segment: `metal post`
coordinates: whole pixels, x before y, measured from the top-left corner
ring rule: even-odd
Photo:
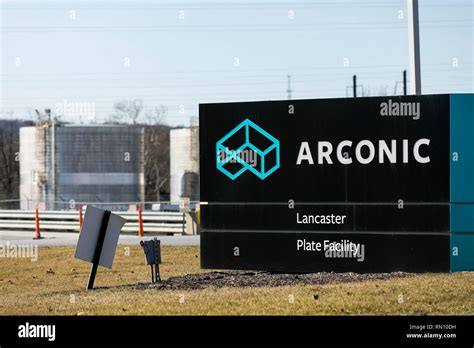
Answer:
[[[403,72],[403,94],[406,95],[407,95],[407,72],[405,69]]]
[[[94,252],[93,263],[91,269],[87,287],[87,291],[93,289],[95,278],[97,271],[104,242],[106,234],[106,231],[110,216],[111,212],[105,209],[101,225],[99,232],[96,248]]]
[[[407,0],[407,7],[408,13],[407,17],[408,23],[409,66],[410,74],[410,93],[414,95],[421,95],[421,82],[420,59],[420,52],[419,29],[419,21],[418,0]]]
[[[183,236],[184,235],[186,231],[185,227],[186,229],[186,217],[184,211],[183,213],[182,232]]]
[[[143,237],[144,235],[143,221],[142,216],[142,206],[140,203],[138,206],[138,221],[139,229],[138,233],[139,237]]]
[[[353,97],[356,98],[357,96],[357,79],[356,75],[353,75]]]
[[[151,282],[154,283],[155,283],[155,276],[154,265],[152,264],[150,265],[151,273]]]
[[[159,264],[161,261],[161,255],[160,240],[159,240],[155,237],[153,241],[154,251],[154,270],[155,276],[154,274],[155,282],[157,282],[161,281],[161,279],[159,269]]]
[[[54,117],[53,116],[51,123],[52,127],[51,140],[51,177],[52,199],[52,203],[50,207],[50,209],[56,209],[56,154],[56,132],[55,130],[56,126]]]

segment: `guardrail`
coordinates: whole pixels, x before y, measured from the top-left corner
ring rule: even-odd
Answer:
[[[186,214],[178,212],[149,212],[145,211],[141,212],[143,231],[146,234],[186,234]],[[80,210],[75,211],[38,211],[38,218],[41,232],[49,231],[60,232],[79,232],[81,224],[80,214]],[[36,227],[35,210],[0,210],[0,230],[10,230],[35,231]],[[139,211],[135,212],[114,212],[127,220],[121,232],[139,234],[140,229],[139,218]]]

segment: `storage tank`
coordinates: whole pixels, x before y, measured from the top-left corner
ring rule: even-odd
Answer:
[[[198,127],[193,127],[176,129],[170,130],[170,198],[171,202],[179,202],[184,198],[188,198],[192,201],[199,201],[199,150]]]
[[[20,128],[20,195],[22,200],[21,209],[31,209],[36,202],[44,202],[47,209],[59,209],[71,207],[76,203],[93,203],[108,202],[113,204],[101,206],[107,209],[126,209],[129,203],[144,201],[144,128],[136,126],[108,125],[53,125],[49,123],[39,126]]]

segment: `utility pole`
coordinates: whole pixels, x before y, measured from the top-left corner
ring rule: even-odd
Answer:
[[[406,97],[407,93],[407,72],[405,69],[403,72],[403,93]]]
[[[402,81],[396,81],[394,91],[394,95],[397,95],[398,85],[401,84],[403,85],[403,95],[407,96],[407,71],[405,70],[403,70],[403,77]]]
[[[45,114],[47,118],[47,126],[44,130],[45,138],[45,145],[46,177],[48,178],[47,183],[48,187],[46,192],[48,197],[45,197],[45,202],[47,209],[53,210],[57,208],[55,207],[56,201],[56,121],[54,116],[52,116],[51,109],[47,108],[49,109],[45,109]],[[50,148],[46,151],[48,142],[50,147]]]
[[[292,93],[291,84],[291,75],[287,75],[288,80],[287,97],[288,100],[291,100]]]
[[[408,23],[409,65],[410,73],[410,93],[414,95],[421,95],[421,82],[420,59],[420,51],[419,28],[419,13],[418,0],[407,0],[407,7],[408,13],[407,17]]]
[[[357,76],[355,75],[353,75],[353,97],[356,98],[357,96]]]
[[[364,92],[363,85],[357,85],[357,75],[353,75],[352,81],[352,85],[347,85],[346,88],[346,97],[349,97],[350,91],[351,89],[352,91],[354,99],[355,98],[357,97],[357,88],[361,88],[361,93],[363,98],[364,94]]]

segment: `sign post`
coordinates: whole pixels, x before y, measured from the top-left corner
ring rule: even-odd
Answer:
[[[107,227],[111,212],[105,209],[103,216],[101,226],[99,232],[97,243],[95,248],[93,260],[87,287],[87,291],[93,289],[93,287],[101,254],[105,238],[106,232]]]
[[[87,290],[92,290],[99,265],[108,268],[112,268],[113,261],[120,232],[126,221],[125,219],[107,210],[104,210],[88,205],[86,211],[83,224],[76,249],[75,258],[83,260],[92,263],[91,269],[87,286]]]

